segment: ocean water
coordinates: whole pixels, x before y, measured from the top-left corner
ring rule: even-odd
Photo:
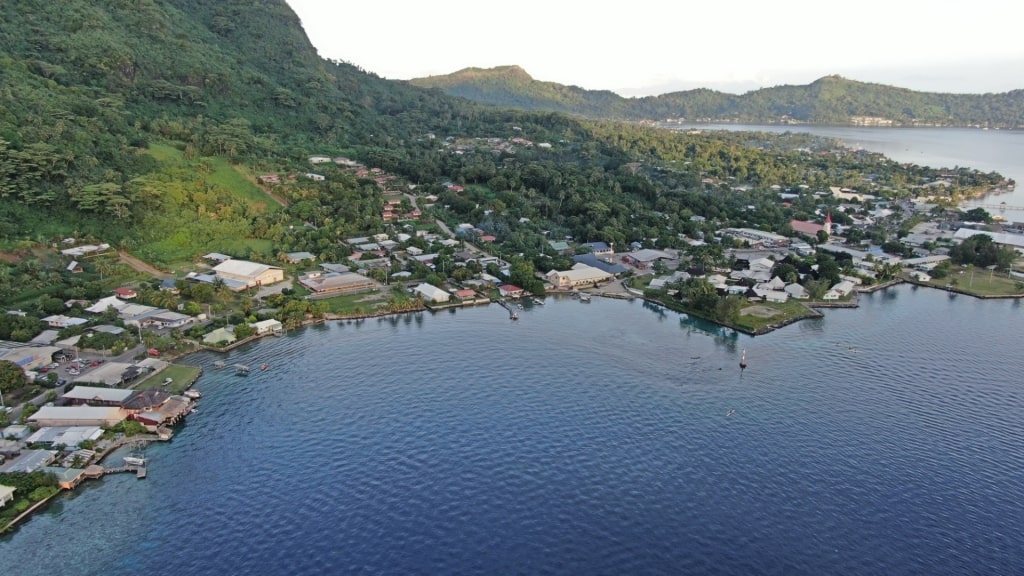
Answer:
[[[85,485],[0,541],[0,574],[135,574],[153,571],[198,574],[1024,574],[1024,361],[1015,349],[1021,335],[1019,301],[985,301],[902,285],[862,298],[857,310],[828,310],[825,316],[750,339],[641,302],[555,300],[525,309],[515,323],[497,306],[312,327],[241,348],[225,357],[203,353],[184,360],[205,367],[200,405],[172,442],[147,448],[151,468],[146,481],[123,474]],[[218,359],[255,365],[268,361],[270,370],[241,377],[212,366]],[[745,349],[749,366],[741,372],[737,362]]]

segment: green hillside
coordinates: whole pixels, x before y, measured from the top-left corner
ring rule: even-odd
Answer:
[[[596,118],[635,120],[660,120],[681,118],[692,121],[718,121],[764,123],[787,121],[836,124],[871,123],[907,125],[982,126],[1005,128],[1024,128],[1024,90],[982,95],[929,93],[829,76],[805,86],[779,86],[757,90],[739,96],[706,89],[700,89],[639,98],[624,98],[607,91],[596,91],[535,80],[517,65],[489,69],[469,68],[447,75],[411,80],[414,85],[440,89],[447,93],[482,103],[532,110],[556,111]]]

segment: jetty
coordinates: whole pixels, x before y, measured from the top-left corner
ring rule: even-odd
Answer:
[[[498,303],[509,312],[509,316],[511,320],[518,320],[519,317],[515,306],[503,299],[499,299]]]
[[[104,467],[100,465],[91,465],[84,470],[84,477],[92,479],[99,479],[106,475],[111,474],[134,472],[138,479],[146,479],[146,466],[130,465],[126,465],[118,467]]]

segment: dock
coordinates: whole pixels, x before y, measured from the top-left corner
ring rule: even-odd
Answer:
[[[138,479],[146,479],[147,470],[145,466],[126,465],[124,466],[108,468],[97,465],[92,465],[85,469],[84,475],[88,478],[97,479],[108,474],[134,472]]]
[[[516,307],[511,304],[503,299],[499,300],[498,299],[498,303],[509,312],[509,316],[511,320],[517,320],[519,316],[516,310]]]

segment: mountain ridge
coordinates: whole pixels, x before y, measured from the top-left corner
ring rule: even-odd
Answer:
[[[805,85],[780,85],[753,90],[737,95],[705,88],[699,88],[641,97],[624,97],[608,90],[592,90],[534,79],[519,65],[508,65],[491,68],[466,68],[450,74],[411,79],[413,85],[441,90],[446,93],[485,104],[574,114],[592,118],[624,120],[651,120],[684,119],[690,121],[711,121],[773,123],[781,122],[901,126],[927,125],[942,126],[979,126],[1001,128],[1024,128],[1024,90],[1014,90],[1002,93],[964,94],[921,92],[889,85],[851,80],[838,75],[828,75]]]

